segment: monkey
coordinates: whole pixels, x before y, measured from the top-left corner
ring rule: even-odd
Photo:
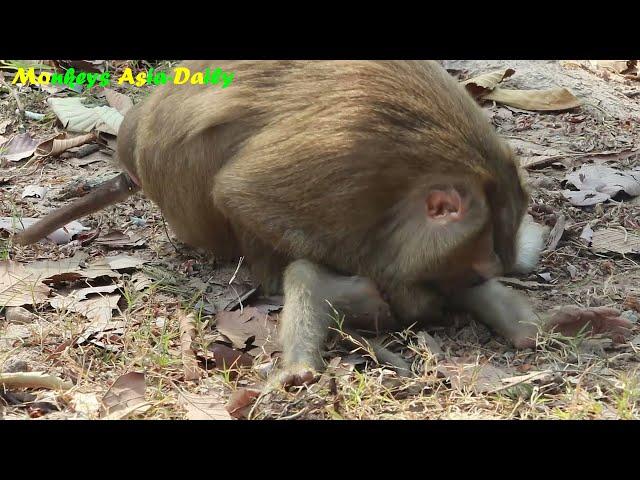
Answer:
[[[265,291],[283,292],[285,300],[279,328],[283,354],[282,384],[307,384],[323,366],[321,351],[330,326],[330,304],[353,308],[363,320],[376,317],[381,297],[388,304],[392,320],[386,324],[395,328],[442,319],[446,308],[466,310],[520,349],[533,346],[538,328],[574,332],[587,325],[620,339],[631,325],[613,309],[564,307],[539,318],[523,298],[494,279],[501,274],[532,269],[542,250],[540,227],[525,215],[529,198],[516,157],[466,91],[434,61],[188,61],[184,66],[198,72],[214,65],[236,73],[234,84],[224,90],[207,85],[162,85],[126,115],[119,132],[117,155],[124,169],[158,207],[177,236],[187,244],[211,250],[220,259],[244,256]],[[358,289],[359,282],[370,282],[375,288]],[[32,241],[27,229],[20,235]]]

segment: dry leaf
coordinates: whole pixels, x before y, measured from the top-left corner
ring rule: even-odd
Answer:
[[[139,235],[130,236],[120,231],[116,230],[98,238],[95,243],[98,245],[102,245],[108,248],[119,249],[129,247],[138,247],[144,245],[146,241]]]
[[[133,107],[133,101],[129,97],[125,95],[108,88],[104,89],[105,96],[110,106],[114,108],[119,111],[123,115],[125,115],[129,109]]]
[[[72,238],[75,235],[89,229],[77,221],[73,221],[63,227],[53,232],[46,237],[50,240],[59,245],[68,243]],[[0,229],[3,229],[13,233],[23,230],[23,224],[25,229],[39,221],[39,219],[26,217],[22,218],[12,217],[0,217]]]
[[[33,262],[25,265],[25,268],[31,272],[44,283],[58,283],[62,281],[71,281],[86,277],[81,272],[80,264],[88,257],[88,254],[83,252],[77,252],[74,256],[56,261],[48,260]]]
[[[561,193],[572,205],[579,206],[590,206],[607,201],[611,198],[609,195],[603,193],[592,191],[572,191],[566,190]]]
[[[87,393],[75,392],[72,396],[69,402],[75,412],[80,414],[89,419],[93,419],[98,417],[99,412],[101,405],[95,393]]]
[[[472,96],[476,97],[481,96],[490,92],[500,83],[504,80],[512,76],[515,72],[515,70],[508,68],[509,69],[499,70],[493,72],[480,75],[467,80],[461,83],[469,92]]]
[[[247,417],[249,408],[259,396],[261,392],[259,389],[251,388],[240,388],[232,393],[226,407],[227,411],[234,417],[239,419]]]
[[[481,100],[488,100],[518,108],[525,110],[536,111],[560,111],[575,108],[582,104],[567,88],[556,88],[545,90],[510,90],[497,87],[493,91],[483,96]]]
[[[216,368],[223,370],[226,369],[242,367],[251,367],[253,364],[253,357],[239,350],[237,350],[220,343],[215,342],[210,344],[208,348],[209,352],[213,353]]]
[[[135,272],[131,277],[131,282],[136,292],[142,291],[152,286],[154,282],[145,274],[141,272]]]
[[[50,97],[47,102],[63,125],[69,131],[87,133],[95,130],[111,134],[116,136],[123,118],[122,114],[116,110],[110,107],[95,107],[89,108],[83,105],[85,99],[80,97],[70,97],[62,98]]]
[[[37,315],[22,307],[6,307],[5,311],[5,315],[6,321],[10,324],[25,324],[32,323],[38,318]]]
[[[216,324],[218,331],[227,337],[232,343],[237,348],[243,349],[251,345],[262,348],[259,350],[254,348],[249,354],[259,354],[263,348],[268,355],[279,350],[276,344],[276,322],[271,316],[254,307],[248,307],[241,310],[219,312],[216,316]]]
[[[555,250],[565,231],[566,219],[565,215],[560,215],[557,220],[556,223],[550,233],[547,242],[547,251],[553,251]]]
[[[99,326],[109,321],[112,317],[112,311],[116,309],[121,296],[120,294],[111,294],[83,300],[79,300],[72,295],[66,297],[62,296],[56,297],[50,300],[50,303],[53,308],[64,311],[70,311],[79,313],[93,322],[97,322]]]
[[[185,381],[193,381],[201,378],[204,372],[199,368],[192,345],[196,332],[196,325],[195,327],[196,318],[194,313],[184,314],[186,313],[179,309],[178,314],[180,329],[180,343],[183,366],[184,376]]]
[[[602,193],[612,197],[622,191],[631,196],[636,196],[640,195],[640,169],[636,169],[623,171],[602,165],[582,165],[580,169],[570,172],[566,177],[566,182],[583,191],[594,191]]]
[[[437,370],[440,374],[448,378],[451,384],[454,389],[470,388],[478,393],[487,393],[503,386],[501,379],[508,377],[508,373],[501,369],[487,363],[482,365],[458,363],[454,363],[455,359],[451,359],[452,361],[438,363]]]
[[[33,155],[38,145],[38,142],[32,138],[31,134],[27,133],[23,133],[15,136],[8,142],[3,145],[2,150],[0,150],[0,159],[4,158],[9,161],[16,162],[29,157]]]
[[[0,304],[4,307],[10,307],[28,305],[37,305],[42,303],[47,300],[50,290],[46,285],[44,285],[38,275],[27,269],[20,263],[8,260],[0,261]]]
[[[179,403],[186,411],[186,418],[189,420],[233,420],[226,408],[224,400],[219,395],[203,395],[191,394],[184,392],[180,392],[179,397]]]
[[[101,417],[105,417],[119,412],[123,412],[130,408],[138,406],[145,403],[145,377],[144,373],[138,372],[130,372],[130,373],[120,376],[107,391],[102,399]]]
[[[622,254],[640,254],[640,235],[628,232],[621,228],[617,229],[611,228],[594,231],[591,243],[592,249],[596,251],[607,251]]]
[[[637,65],[637,60],[593,60],[589,62],[594,66],[598,68],[604,69],[619,74],[624,74],[634,69]]]
[[[95,133],[88,133],[84,135],[77,136],[70,138],[65,138],[67,134],[61,133],[55,137],[44,141],[39,144],[36,149],[36,154],[39,156],[57,156],[67,150],[94,141],[96,138]]]
[[[24,188],[22,193],[21,198],[26,199],[24,198],[44,199],[45,196],[49,188],[35,185],[29,185]]]
[[[135,268],[145,263],[145,260],[134,256],[123,254],[113,256],[104,257],[104,261],[111,269],[116,270]]]
[[[0,385],[8,387],[29,388],[42,388],[68,390],[72,388],[73,384],[63,380],[55,376],[47,374],[43,372],[17,372],[15,373],[0,373]]]

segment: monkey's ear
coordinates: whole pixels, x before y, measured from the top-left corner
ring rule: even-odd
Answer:
[[[432,220],[442,223],[447,223],[453,221],[458,221],[462,219],[465,213],[462,199],[458,191],[453,188],[431,189],[427,194],[425,204],[427,217]]]

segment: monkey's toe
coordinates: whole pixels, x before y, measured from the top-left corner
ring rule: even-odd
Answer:
[[[295,387],[299,387],[314,384],[318,379],[318,374],[314,369],[304,366],[294,366],[287,369],[280,373],[279,377],[279,381],[283,387],[287,390]]]

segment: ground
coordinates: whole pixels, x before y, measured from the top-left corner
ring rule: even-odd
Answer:
[[[261,297],[243,263],[225,264],[177,242],[157,208],[140,193],[125,202],[80,219],[87,230],[81,240],[59,245],[47,240],[26,248],[13,244],[7,230],[3,236],[3,289],[11,284],[10,260],[38,272],[47,285],[19,307],[4,308],[0,323],[0,418],[126,418],[171,419],[193,418],[312,419],[640,419],[640,337],[636,327],[625,343],[615,344],[605,338],[563,338],[556,334],[541,335],[536,349],[518,351],[483,326],[464,316],[451,317],[447,324],[423,330],[411,329],[390,335],[391,347],[413,363],[415,378],[398,378],[392,370],[377,365],[370,355],[339,332],[329,345],[327,370],[312,387],[287,392],[273,385],[267,377],[279,352],[273,339],[282,299]],[[525,61],[446,61],[442,64],[461,80],[498,69],[513,68],[516,74],[503,82],[505,88],[536,89],[567,87],[579,98],[583,106],[562,112],[535,112],[487,102],[482,105],[497,130],[511,144],[525,167],[532,194],[531,214],[561,235],[556,245],[548,244],[535,273],[503,280],[529,298],[540,313],[560,305],[612,306],[635,323],[640,307],[640,271],[635,253],[595,245],[598,232],[623,231],[625,238],[640,233],[640,202],[631,195],[619,194],[607,202],[589,206],[573,206],[564,195],[566,174],[583,165],[607,165],[622,171],[640,167],[637,144],[640,109],[640,83],[635,79],[599,68],[591,62]],[[19,161],[3,161],[0,175],[2,217],[39,217],[119,171],[106,145],[91,153],[78,146],[58,155],[29,156]],[[44,100],[55,94],[36,87],[19,87],[0,83],[0,151],[14,135],[27,132],[39,140],[63,130]],[[154,86],[129,88],[113,85],[113,89],[139,102]],[[49,187],[44,199],[21,197],[27,185]],[[23,110],[46,114],[41,121],[17,115],[16,95]],[[110,69],[146,68],[144,62],[108,64]],[[22,388],[33,372],[43,372],[38,385]],[[106,106],[98,88],[83,96]],[[153,66],[166,68],[171,64],[161,61]],[[76,95],[67,90],[56,96]]]

